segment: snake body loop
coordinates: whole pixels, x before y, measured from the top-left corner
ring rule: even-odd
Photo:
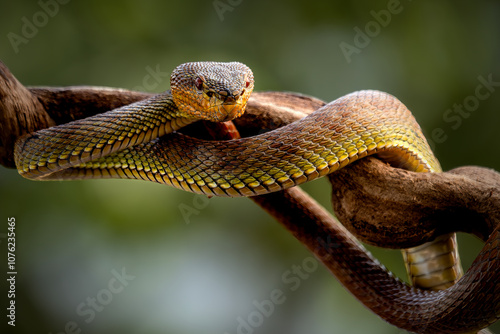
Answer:
[[[218,142],[196,139],[173,132],[183,126],[202,118],[217,121],[227,121],[242,114],[253,87],[253,75],[249,68],[239,63],[189,63],[182,65],[173,72],[171,79],[171,91],[106,113],[35,132],[18,140],[15,149],[15,161],[21,176],[38,180],[67,180],[97,178],[120,178],[149,180],[200,194],[235,197],[261,195],[289,188],[326,175],[368,155],[375,154],[395,166],[418,172],[441,172],[440,164],[432,153],[417,123],[407,108],[392,95],[376,91],[360,91],[345,96],[326,105],[303,119],[281,128],[254,137]],[[415,285],[425,288],[441,289],[454,284],[462,274],[455,245],[454,235],[447,235],[436,241],[405,252],[405,256],[410,262],[407,266]],[[432,268],[437,251],[441,258],[446,260],[441,269]]]

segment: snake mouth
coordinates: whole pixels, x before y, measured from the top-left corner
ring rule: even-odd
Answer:
[[[240,102],[232,102],[230,103],[226,102],[220,103],[222,104],[211,106],[212,112],[212,116],[213,120],[217,122],[223,122],[232,120],[240,116],[244,113],[245,108],[245,104]]]
[[[200,110],[205,110],[199,114],[205,119],[214,122],[224,122],[229,121],[241,116],[244,113],[249,96],[249,94],[243,90],[242,91],[233,93],[225,94],[218,92],[211,94],[203,94],[200,105]]]

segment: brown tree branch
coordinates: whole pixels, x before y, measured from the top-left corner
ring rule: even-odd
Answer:
[[[43,106],[38,99],[17,80],[5,66],[4,64],[0,62],[0,164],[9,167],[14,167],[13,150],[15,142],[19,136],[39,129],[55,125],[55,123],[50,117]]]
[[[378,246],[396,248],[409,248],[431,240],[440,235],[460,231],[474,234],[485,241],[500,221],[500,174],[487,168],[469,166],[458,168],[441,174],[417,173],[391,167],[377,159],[369,157],[353,164],[350,168],[345,168],[329,176],[332,186],[332,205],[337,216],[346,228],[361,240]]]

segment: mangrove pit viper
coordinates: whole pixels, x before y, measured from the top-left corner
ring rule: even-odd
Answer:
[[[432,153],[418,125],[410,112],[399,100],[388,94],[376,91],[361,91],[350,94],[329,103],[303,119],[278,129],[252,137],[226,141],[208,141],[172,133],[186,125],[199,120],[218,122],[232,120],[243,113],[254,86],[252,70],[240,63],[195,62],[183,64],[176,68],[171,75],[171,90],[148,99],[90,117],[38,131],[20,138],[15,145],[15,162],[21,176],[36,180],[68,180],[96,178],[120,178],[149,180],[199,194],[236,197],[261,195],[289,188],[331,173],[362,157],[375,154],[392,165],[418,172],[441,172],[440,164]],[[455,284],[462,274],[454,234],[449,234],[420,246],[402,251],[411,280],[416,287],[428,289],[443,289]],[[427,303],[420,290],[412,290],[413,296],[408,302],[408,312]],[[442,299],[434,297],[433,302],[439,303],[448,301],[443,293]],[[447,306],[461,308],[460,303]]]

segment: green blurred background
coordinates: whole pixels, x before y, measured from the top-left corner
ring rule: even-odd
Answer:
[[[100,85],[161,92],[169,88],[168,73],[180,63],[197,60],[240,61],[254,69],[257,90],[296,91],[329,101],[359,89],[379,89],[397,96],[411,109],[429,138],[440,132],[447,140],[432,140],[435,151],[445,170],[464,165],[479,165],[500,170],[499,150],[500,92],[495,90],[466,116],[446,112],[456,104],[472,101],[481,76],[500,82],[500,6],[498,1],[352,1],[348,2],[223,0],[217,1],[70,1],[65,4],[44,0],[0,3],[0,58],[24,85]],[[7,233],[7,217],[17,218],[17,327],[8,327],[4,316],[1,322],[7,333],[61,333],[74,322],[83,333],[220,333],[237,334],[238,317],[246,319],[256,311],[255,302],[266,300],[276,288],[284,292],[285,300],[275,310],[253,329],[253,333],[404,333],[375,316],[352,297],[323,267],[312,269],[307,279],[299,279],[299,288],[285,281],[294,265],[311,264],[310,254],[288,233],[248,199],[207,199],[164,186],[140,181],[33,182],[21,178],[16,171],[0,167],[0,233]],[[405,277],[399,252],[370,248],[377,257],[399,276]],[[482,244],[470,236],[460,235],[462,259],[467,267],[480,249]],[[324,179],[304,187],[329,208],[329,186]],[[114,270],[133,276],[119,293],[108,293]],[[89,306],[78,307],[97,296],[102,307],[90,321]],[[1,234],[1,270],[6,273],[6,234]],[[369,40],[356,39],[357,29],[366,30],[371,28]],[[7,306],[5,278],[1,280],[2,308]],[[340,45],[357,47],[347,58]],[[384,18],[380,11],[390,8],[394,13]],[[25,27],[27,22],[39,24],[35,31]],[[376,15],[385,19],[382,25],[375,20]],[[182,207],[193,214],[183,217]]]

